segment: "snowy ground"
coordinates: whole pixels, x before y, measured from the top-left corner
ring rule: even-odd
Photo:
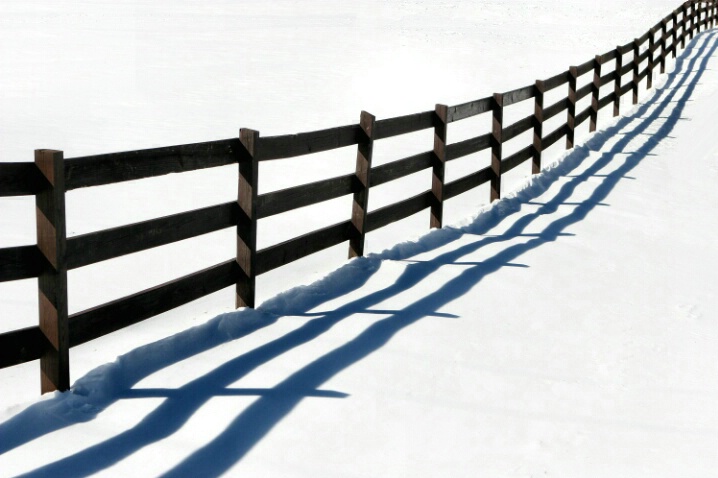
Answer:
[[[692,42],[655,94],[616,123],[602,117],[604,130],[508,198],[486,209],[487,192],[448,202],[455,226],[379,252],[401,238],[425,233],[427,215],[369,237],[371,256],[347,263],[323,279],[300,288],[340,266],[345,247],[283,269],[259,282],[261,306],[257,311],[230,312],[232,293],[228,290],[72,350],[74,392],[35,399],[39,387],[37,363],[0,370],[0,476],[58,476],[220,476],[541,476],[710,477],[718,467],[718,395],[717,254],[712,239],[716,229],[718,151],[713,132],[718,100],[717,34],[705,33]],[[638,36],[677,5],[673,2],[603,2],[599,5],[524,0],[513,2],[366,2],[327,5],[309,13],[295,2],[226,2],[124,3],[120,5],[7,1],[0,6],[2,160],[23,160],[38,146],[64,149],[67,156],[231,137],[241,125],[276,135],[356,122],[360,108],[384,117],[431,109],[434,102],[458,103],[545,78]],[[170,177],[68,194],[71,235],[232,199],[237,172],[223,171]],[[79,310],[233,256],[232,232],[200,240],[74,272],[70,277],[71,310]],[[34,281],[0,285],[0,332],[35,323]],[[2,199],[0,247],[34,243],[32,201]],[[282,240],[282,223],[259,229],[265,245]],[[152,204],[156,188],[186,194],[167,205]],[[279,166],[266,170],[267,190],[282,187]],[[520,186],[528,170],[522,167],[507,185]],[[339,203],[327,212],[344,218],[349,207]],[[384,159],[396,159],[407,145],[397,145]],[[571,40],[575,25],[581,25],[582,42]]]

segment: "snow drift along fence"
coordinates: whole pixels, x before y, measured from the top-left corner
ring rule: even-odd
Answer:
[[[696,32],[715,26],[718,15],[717,0],[686,2],[642,36],[553,77],[528,86],[456,106],[436,105],[435,110],[382,120],[362,111],[359,124],[294,135],[263,137],[257,131],[242,129],[238,138],[203,143],[67,159],[60,150],[36,150],[34,163],[0,163],[0,196],[35,195],[36,203],[37,245],[0,249],[0,282],[38,277],[39,301],[39,326],[0,334],[0,368],[40,359],[42,392],[69,389],[69,348],[99,337],[227,287],[236,286],[236,307],[254,307],[256,276],[326,248],[348,241],[350,257],[363,255],[365,234],[429,208],[431,227],[442,228],[444,202],[488,182],[491,201],[500,198],[502,175],[531,159],[532,174],[541,170],[542,151],[564,138],[567,150],[573,147],[575,129],[588,120],[590,132],[596,129],[599,110],[612,106],[614,117],[620,114],[620,98],[631,92],[634,105],[638,100],[639,86],[644,79],[649,90],[657,69],[663,74],[667,57],[675,55]],[[237,163],[239,167],[238,201],[68,238],[65,223],[65,191],[76,189]],[[228,228],[237,228],[237,255],[226,262],[135,294],[68,316],[67,270]],[[258,163],[348,147],[357,146],[356,170],[346,175],[265,194],[258,195]],[[351,219],[257,251],[257,220],[346,195],[354,195]],[[368,191],[372,188],[429,168],[433,171],[430,190],[368,213]],[[434,144],[431,150],[379,166],[371,166],[374,142],[427,129],[434,130]],[[492,115],[492,128],[483,135],[447,145],[449,124],[482,114]],[[491,164],[460,179],[445,182],[446,163],[483,150],[491,150]],[[504,108],[526,101],[533,101],[534,113],[514,123],[504,124]],[[514,154],[505,157],[502,147],[507,141],[533,130],[533,141]],[[567,95],[549,107],[544,104],[545,93],[564,87]],[[543,132],[546,121],[565,113],[566,121],[553,131]],[[589,107],[577,112],[577,102],[590,96]]]

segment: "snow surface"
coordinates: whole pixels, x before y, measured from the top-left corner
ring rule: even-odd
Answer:
[[[716,247],[718,158],[714,121],[718,106],[718,33],[700,33],[641,104],[616,121],[602,115],[598,135],[578,134],[584,144],[567,154],[553,147],[543,174],[528,179],[525,167],[505,177],[506,199],[488,206],[486,188],[446,203],[452,227],[426,234],[427,213],[369,235],[369,256],[345,263],[345,245],[260,277],[258,310],[231,311],[231,289],[71,350],[73,392],[37,397],[39,382],[37,362],[0,370],[0,476],[453,476],[712,477],[718,468],[718,352]],[[432,109],[435,102],[454,104],[518,87],[552,75],[638,36],[677,5],[667,1],[579,3],[560,0],[487,1],[314,2],[312,11],[300,2],[211,1],[92,3],[5,0],[0,6],[1,161],[29,160],[35,147],[63,148],[65,157],[232,137],[242,125],[270,135],[355,123],[362,108],[381,118]],[[68,193],[70,235],[231,200],[235,192],[236,170],[223,168]],[[233,232],[228,231],[70,272],[70,310],[77,311],[233,257]],[[317,157],[321,172],[294,161],[260,170],[263,192],[352,170],[354,150],[339,158]],[[0,332],[34,324],[36,320],[35,281],[0,284]],[[35,243],[32,199],[1,199],[0,247]],[[266,246],[313,225],[301,214],[260,225],[260,240]],[[431,137],[418,135],[409,142],[376,145],[379,163],[429,148]],[[427,185],[427,175],[402,182],[397,191],[372,190],[372,209]],[[338,200],[318,209],[326,221],[346,218],[350,204]],[[455,175],[487,159],[482,156],[448,172]],[[173,197],[168,204],[157,204],[157,190]],[[471,132],[450,129],[452,142]],[[579,24],[583,39],[573,39]]]

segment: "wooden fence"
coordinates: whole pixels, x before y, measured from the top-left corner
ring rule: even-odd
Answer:
[[[490,182],[490,201],[501,197],[501,175],[530,160],[533,174],[540,172],[543,150],[565,138],[566,149],[573,148],[575,128],[588,120],[590,132],[596,129],[599,110],[612,106],[614,117],[620,114],[620,98],[631,92],[634,105],[638,100],[639,86],[645,78],[649,90],[656,72],[665,73],[666,60],[702,29],[713,28],[718,17],[717,0],[686,2],[638,38],[557,75],[522,88],[454,106],[436,105],[434,110],[382,120],[362,111],[359,124],[300,134],[266,137],[251,129],[242,129],[238,138],[194,144],[66,159],[61,151],[36,150],[34,163],[0,163],[0,196],[35,195],[37,244],[0,249],[0,282],[38,277],[40,325],[0,334],[0,368],[40,359],[42,392],[70,389],[69,348],[86,342],[230,286],[236,286],[236,307],[255,306],[255,279],[259,275],[326,248],[349,242],[349,257],[364,255],[365,234],[429,208],[431,228],[442,228],[444,201]],[[68,238],[65,223],[65,191],[232,164],[239,164],[238,201]],[[237,255],[226,262],[129,296],[69,316],[68,312],[67,271],[117,257],[228,228],[237,228]],[[258,163],[348,147],[357,146],[356,171],[338,177],[258,195]],[[354,195],[350,219],[257,251],[257,220],[346,195]],[[434,132],[433,149],[379,166],[371,166],[374,142],[431,128]],[[431,189],[368,213],[368,189],[432,168]],[[448,125],[481,114],[492,115],[492,127],[485,134],[447,145]],[[483,150],[491,150],[491,165],[454,181],[445,182],[446,163]],[[516,103],[533,101],[534,113],[512,124],[504,123],[504,109]],[[533,141],[514,154],[504,156],[501,145],[521,134],[533,130]],[[567,118],[556,130],[544,132],[544,123],[562,113]],[[545,93],[564,87],[561,101],[545,106]],[[590,95],[589,107],[577,112],[577,103]]]

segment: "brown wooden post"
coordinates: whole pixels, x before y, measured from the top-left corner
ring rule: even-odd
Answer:
[[[432,165],[432,197],[430,211],[430,228],[441,228],[443,224],[443,212],[444,190],[447,136],[448,132],[448,105],[436,104],[435,110],[434,143]]]
[[[689,38],[691,41],[694,37],[695,23],[695,14],[696,10],[695,8],[695,4],[692,0],[690,3],[690,10],[689,19],[690,23],[689,32]]]
[[[653,71],[655,62],[654,53],[653,49],[655,45],[655,35],[656,31],[655,28],[651,28],[649,32],[648,60],[647,71],[647,75],[646,86],[647,90],[652,88],[653,78]]]
[[[490,201],[498,200],[501,196],[501,164],[502,158],[503,102],[503,94],[499,93],[495,93],[493,97],[492,118],[491,156],[491,167],[493,174],[491,181]]]
[[[574,147],[575,131],[576,101],[577,80],[578,76],[577,68],[574,66],[569,67],[568,96],[567,121],[568,130],[566,137],[566,149],[570,149]]]
[[[677,54],[678,33],[678,27],[677,12],[675,11],[671,14],[673,26],[672,41],[671,52],[672,50],[672,58],[675,59]]]
[[[667,20],[663,19],[661,23],[661,44],[660,67],[660,74],[664,74],[666,69],[666,64],[667,48],[666,43],[667,37],[666,39],[667,33]]]
[[[598,106],[600,90],[601,72],[601,60],[599,55],[596,55],[594,61],[594,73],[591,91],[592,93],[590,117],[589,132],[595,132],[597,127]]]
[[[640,64],[638,59],[640,50],[639,47],[639,43],[636,38],[633,43],[633,52],[634,56],[633,65],[633,80],[632,84],[633,102],[634,106],[638,103],[639,95],[639,72]]]
[[[616,78],[614,84],[614,95],[615,95],[613,111],[613,116],[616,117],[620,115],[621,90],[622,84],[622,76],[621,72],[623,65],[623,55],[619,46],[616,49],[616,61],[615,65],[616,71]]]
[[[543,147],[543,127],[544,105],[545,86],[543,80],[536,80],[535,85],[535,89],[534,126],[533,142],[534,152],[532,166],[532,174],[538,174],[541,170],[541,163]]]
[[[355,178],[355,188],[352,209],[352,232],[349,243],[349,258],[364,256],[367,219],[367,212],[369,195],[371,167],[372,163],[374,137],[373,136],[375,117],[363,110],[360,116],[360,126],[364,134],[358,144],[356,161]]]
[[[242,128],[240,132],[240,141],[243,147],[240,153],[239,166],[238,198],[239,212],[239,219],[237,227],[237,253],[236,260],[241,273],[236,286],[236,307],[255,308],[256,284],[257,230],[257,216],[256,211],[258,183],[258,152],[260,140],[260,135],[258,131]]]
[[[688,29],[688,7],[687,3],[684,3],[681,8],[682,19],[681,22],[682,29],[681,38],[681,49],[685,49],[686,39],[688,32],[687,27]]]
[[[41,356],[41,394],[57,390],[66,392],[70,387],[69,356],[69,331],[66,252],[67,248],[65,204],[65,183],[63,153],[58,150],[35,150],[35,164],[48,181],[47,187],[36,194],[36,223],[38,248],[47,260],[47,265],[38,277],[39,301],[39,327],[50,343],[50,348]]]

